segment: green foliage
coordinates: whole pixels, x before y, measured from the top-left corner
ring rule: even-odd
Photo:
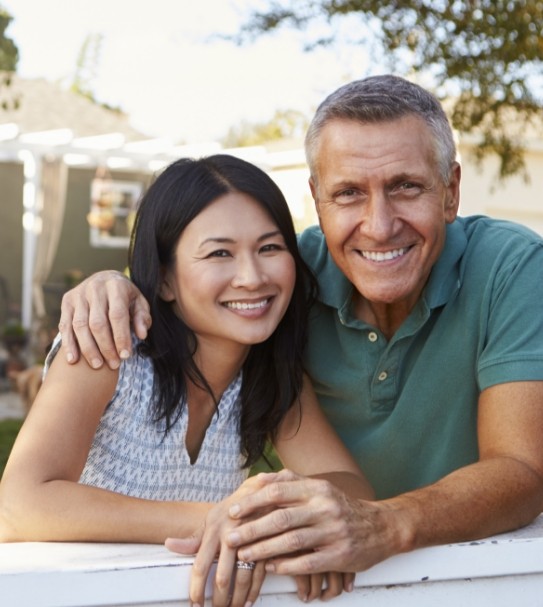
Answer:
[[[271,443],[269,443],[266,448],[263,455],[251,468],[250,474],[251,476],[257,474],[261,472],[269,472],[278,471],[282,469],[283,467]]]
[[[12,39],[6,36],[6,31],[13,18],[4,10],[0,6],[0,70],[3,71],[11,72],[15,71],[19,56],[17,47],[16,46]]]
[[[357,0],[270,0],[267,11],[253,13],[240,33],[240,41],[251,39],[264,32],[270,32],[282,26],[303,30],[307,48],[322,44],[333,44],[341,34],[341,42],[348,41],[370,47],[372,43],[380,47],[379,63],[387,65],[391,72],[428,76],[434,84],[437,97],[455,99],[450,116],[453,127],[464,133],[475,133],[479,138],[478,159],[495,152],[500,158],[500,176],[504,178],[524,170],[522,139],[529,127],[541,127],[543,100],[543,2],[539,0]],[[341,30],[340,26],[347,22],[349,27]]]
[[[260,123],[251,123],[248,121],[244,121],[239,125],[231,127],[222,142],[225,147],[238,147],[259,145],[271,141],[286,138],[303,136],[308,126],[308,118],[301,113],[295,110],[277,110],[274,115],[269,121]]]
[[[24,420],[12,419],[7,420],[0,421],[0,479],[2,475],[9,455],[18,433]]]
[[[12,80],[12,74],[16,68],[19,56],[18,49],[13,40],[6,35],[6,31],[13,18],[4,10],[0,6],[0,73],[0,103],[0,109],[6,110],[11,109],[18,109],[20,102],[19,97],[5,92],[11,86]]]
[[[94,102],[94,96],[92,92],[92,86],[97,75],[100,62],[100,57],[103,40],[103,34],[89,34],[85,39],[79,52],[76,64],[76,70],[73,81],[71,86],[71,90],[87,98]]]

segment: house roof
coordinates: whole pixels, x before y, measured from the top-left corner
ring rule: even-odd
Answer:
[[[8,109],[0,109],[0,123],[15,123],[19,128],[19,133],[24,133],[65,128],[72,130],[75,137],[91,136],[115,132],[123,134],[126,141],[141,140],[147,136],[130,126],[127,114],[104,107],[94,102],[82,95],[67,89],[57,82],[50,82],[44,79],[22,79],[14,75],[10,86],[0,89],[1,101],[8,101]],[[16,108],[10,107],[14,105],[9,101],[18,101]]]
[[[275,142],[259,146],[224,149],[219,142],[203,142],[199,144],[181,145],[165,138],[149,138],[131,126],[127,115],[100,105],[83,96],[45,79],[22,79],[14,74],[10,87],[0,86],[0,106],[5,101],[18,101],[17,106],[6,109],[0,108],[0,161],[19,159],[21,151],[25,150],[39,156],[50,155],[62,156],[66,164],[84,166],[107,166],[117,168],[154,171],[180,157],[198,157],[219,152],[228,153],[242,157],[266,169],[289,166],[299,166],[306,163],[300,141]]]

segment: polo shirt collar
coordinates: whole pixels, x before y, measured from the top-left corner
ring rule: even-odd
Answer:
[[[462,218],[457,218],[453,223],[446,226],[446,238],[444,248],[438,260],[432,270],[427,284],[423,293],[423,297],[429,309],[433,309],[446,304],[457,291],[460,286],[460,273],[459,262],[462,257],[467,246],[467,239]]]

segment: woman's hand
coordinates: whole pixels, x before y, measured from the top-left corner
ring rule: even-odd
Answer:
[[[192,605],[204,606],[206,584],[216,558],[218,556],[212,591],[214,607],[243,607],[247,602],[254,603],[258,596],[265,577],[265,561],[244,564],[238,559],[237,550],[228,546],[226,538],[233,529],[244,521],[231,518],[229,514],[230,507],[242,498],[260,489],[265,483],[266,474],[260,474],[246,480],[233,494],[213,507],[208,514],[203,527],[190,537],[182,539],[167,539],[165,544],[168,549],[183,554],[196,554],[191,576],[189,595]],[[255,512],[252,516],[259,516],[269,510],[264,510],[260,512]]]

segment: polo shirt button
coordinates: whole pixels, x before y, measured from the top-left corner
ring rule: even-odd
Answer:
[[[379,374],[378,379],[379,381],[383,381],[387,379],[388,375],[389,374],[385,371],[383,371]]]
[[[378,337],[377,333],[372,331],[368,334],[368,338],[370,342],[376,342],[378,338]]]

